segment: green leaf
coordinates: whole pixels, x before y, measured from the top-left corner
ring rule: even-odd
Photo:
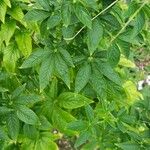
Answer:
[[[18,116],[17,118],[16,114],[12,113],[8,115],[7,118],[7,125],[8,133],[13,140],[16,140],[19,134],[19,130],[20,126]]]
[[[78,147],[87,142],[88,139],[89,141],[90,133],[89,131],[84,131],[86,132],[82,132],[77,139],[74,146],[77,147]]]
[[[69,27],[67,26],[70,25],[71,19],[71,3],[69,2],[67,2],[63,4],[61,9],[62,11],[62,16],[63,22],[65,27]]]
[[[49,0],[37,0],[38,4],[42,6],[45,10],[49,11],[50,9]]]
[[[72,66],[73,68],[74,66],[73,61],[71,56],[68,51],[62,48],[59,48],[59,51],[61,55],[68,65]]]
[[[39,132],[35,126],[27,124],[26,123],[23,127],[23,131],[25,136],[30,139],[35,140],[38,138],[39,134]]]
[[[4,66],[8,72],[15,72],[16,65],[16,61],[19,59],[20,55],[18,49],[14,43],[9,44],[4,50],[4,54],[3,59]]]
[[[47,130],[48,131],[53,129],[52,125],[51,124],[47,119],[45,116],[40,116],[39,119],[40,119],[40,123],[41,123],[39,127],[40,130]]]
[[[47,21],[47,29],[51,29],[58,25],[61,21],[61,17],[58,13],[57,15],[54,15],[50,16],[48,20]]]
[[[39,73],[39,77],[40,91],[42,91],[49,83],[49,81],[53,74],[54,68],[54,60],[52,55],[51,57],[50,57],[46,59],[42,62],[41,67]]]
[[[120,51],[117,45],[115,44],[113,44],[108,50],[107,57],[109,64],[113,67],[114,67],[119,63],[120,57]]]
[[[5,22],[5,18],[7,7],[7,6],[3,0],[1,0],[0,3],[0,20],[4,23]]]
[[[90,29],[92,28],[92,19],[88,12],[82,5],[76,4],[75,7],[75,13],[79,20],[86,26]]]
[[[94,51],[95,51],[98,46],[101,39],[102,39],[103,33],[103,28],[98,19],[97,19],[93,21],[92,25],[92,29],[88,29],[87,32],[87,42],[88,48],[90,52],[91,56],[92,55]]]
[[[57,55],[56,56],[55,63],[55,67],[56,71],[60,76],[60,77],[68,87],[69,89],[70,87],[70,80],[69,71],[68,67],[66,63],[59,54]]]
[[[136,17],[133,30],[133,34],[132,36],[134,39],[134,37],[138,35],[136,34],[139,34],[143,28],[145,24],[146,19],[145,21],[145,15],[143,11],[140,11]]]
[[[59,104],[60,106],[65,108],[68,109],[73,109],[78,108],[84,106],[93,102],[91,99],[89,99],[86,97],[82,95],[76,93],[68,92],[64,92],[60,94],[58,98]]]
[[[44,50],[40,48],[38,49],[34,52],[25,60],[20,68],[27,68],[32,67],[42,62],[42,61],[46,56],[47,58],[50,53],[50,51]]]
[[[93,109],[90,105],[86,105],[88,106],[85,106],[85,109],[86,115],[89,121],[92,122],[94,121],[94,113]]]
[[[88,122],[81,120],[75,120],[77,121],[70,122],[67,126],[67,128],[75,131],[80,131],[78,132],[84,131],[88,129]]]
[[[14,110],[5,106],[0,106],[0,115],[5,115],[12,112]]]
[[[52,80],[50,87],[49,93],[48,93],[51,98],[55,99],[57,97],[58,91],[58,81],[56,77],[55,76]]]
[[[92,70],[94,70],[92,74],[90,79],[91,85],[96,92],[98,96],[104,97],[103,96],[105,95],[106,87],[106,83],[104,79],[102,74],[95,68]]]
[[[38,116],[30,109],[28,107],[21,105],[18,107],[17,114],[18,118],[22,121],[28,124],[35,125],[37,125],[39,122]]]
[[[133,142],[126,142],[122,143],[116,144],[118,147],[124,150],[140,150],[141,149],[139,145],[137,143]]]
[[[118,74],[113,70],[111,66],[107,63],[100,62],[100,64],[98,61],[97,66],[98,70],[106,77],[118,85],[121,85],[122,83],[120,78]]]
[[[5,2],[7,6],[11,7],[11,5],[10,0],[4,0],[4,2]]]
[[[5,40],[6,45],[8,46],[9,44],[9,42],[15,31],[16,27],[16,22],[13,20],[9,20],[5,22],[6,23],[1,25],[2,39]]]
[[[79,93],[77,92],[79,92],[85,87],[89,80],[91,73],[91,68],[90,64],[86,63],[79,69],[79,70],[76,76],[75,83],[75,92]]]
[[[40,96],[33,93],[31,94],[23,94],[16,99],[14,100],[16,101],[14,101],[16,105],[26,105],[30,107],[31,107],[36,103],[42,100]]]
[[[23,20],[24,14],[20,6],[19,5],[15,5],[13,6],[12,6],[10,10],[8,12],[12,17],[13,18],[17,20],[18,21],[19,21],[24,24],[22,18]]]
[[[45,137],[37,141],[35,146],[35,150],[59,150],[57,144],[56,143],[52,141],[52,139]]]
[[[18,87],[17,86],[17,90],[16,88],[12,93],[12,99],[16,98],[22,94],[25,90],[26,84],[24,84]]]
[[[96,1],[97,0],[81,0],[84,2],[82,3],[86,5],[85,6],[92,8],[97,11],[98,11],[98,5]]]
[[[4,129],[0,126],[0,140],[7,141],[5,140],[9,140],[9,138],[7,134]]]
[[[71,131],[67,129],[68,122],[69,123],[73,121],[75,121],[75,119],[71,114],[66,111],[65,111],[60,108],[54,108],[52,115],[52,117],[53,125],[59,129],[60,130],[64,132],[68,132],[66,133],[68,134],[73,132],[69,132]]]
[[[50,16],[50,13],[46,11],[38,9],[33,9],[35,10],[28,11],[25,15],[24,19],[27,21],[33,21],[31,22],[41,21],[45,19],[49,16]]]
[[[27,57],[31,54],[32,50],[32,41],[30,33],[26,32],[19,32],[15,37],[17,44],[19,49],[25,57]]]

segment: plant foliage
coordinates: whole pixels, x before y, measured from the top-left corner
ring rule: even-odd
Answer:
[[[72,142],[75,149],[90,150],[98,149],[105,150],[146,150],[150,149],[150,120],[149,116],[150,110],[150,95],[147,94],[149,89],[144,89],[143,95],[137,91],[135,82],[129,70],[137,70],[131,59],[133,49],[138,46],[150,48],[150,35],[149,31],[150,5],[149,0],[67,0],[1,0],[0,3],[0,149],[5,150],[59,150],[58,140],[67,138]],[[58,133],[53,132],[57,129]]]

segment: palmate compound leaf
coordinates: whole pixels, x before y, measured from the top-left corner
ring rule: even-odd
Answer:
[[[97,19],[93,21],[92,24],[92,28],[87,30],[87,43],[90,54],[91,54],[95,51],[98,46],[101,39],[102,39],[103,33],[103,28],[98,19]]]
[[[49,81],[53,74],[54,70],[54,60],[53,56],[51,56],[49,57],[42,62],[41,67],[39,73],[39,77],[40,91],[42,91],[49,83]]]
[[[22,121],[28,124],[34,125],[38,125],[39,123],[39,119],[37,115],[34,113],[36,112],[34,112],[30,109],[28,107],[21,105],[19,107],[18,105],[17,114],[18,118]]]
[[[62,107],[68,109],[73,109],[81,107],[94,102],[93,101],[93,100],[90,99],[82,95],[76,93],[68,92],[63,92],[65,93],[61,93],[58,98],[58,102],[61,108]]]
[[[122,85],[122,82],[119,76],[109,64],[110,63],[97,61],[97,68],[103,75],[116,84],[120,86]]]
[[[90,64],[86,63],[82,66],[81,67],[77,73],[75,81],[75,92],[79,93],[77,92],[79,92],[85,87],[89,80],[91,73],[91,68]]]
[[[79,20],[86,26],[90,29],[92,28],[92,19],[88,12],[82,5],[78,4],[76,4],[75,7],[75,13]]]
[[[29,56],[23,63],[20,68],[27,68],[32,67],[42,62],[42,60],[43,60],[46,56],[47,58],[50,53],[50,51],[42,49],[43,48],[39,48]]]
[[[15,31],[16,27],[16,22],[13,20],[6,20],[5,24],[2,24],[1,27],[2,38],[5,42],[8,47],[9,43],[9,42]]]
[[[32,41],[30,33],[26,32],[18,32],[20,33],[16,34],[15,38],[19,49],[25,57],[27,57],[31,54],[32,50]]]

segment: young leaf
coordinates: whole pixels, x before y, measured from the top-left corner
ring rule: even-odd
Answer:
[[[8,72],[15,72],[16,64],[16,62],[19,58],[20,57],[18,49],[14,43],[12,43],[8,45],[4,50],[3,62],[5,67]]]
[[[108,50],[107,57],[109,64],[113,67],[114,67],[119,63],[120,57],[120,51],[117,45],[115,44],[113,44]]]
[[[41,21],[45,19],[49,16],[50,16],[50,13],[46,11],[38,9],[34,9],[32,10],[27,12],[24,18],[26,21],[33,21],[31,22]]]
[[[17,20],[18,21],[19,21],[24,24],[22,21],[22,20],[24,16],[24,14],[20,6],[19,5],[15,5],[12,7],[11,8],[8,12],[12,17],[13,18]]]
[[[64,92],[60,94],[58,98],[59,104],[60,106],[65,108],[68,109],[73,109],[78,108],[84,106],[93,102],[91,99],[89,99],[86,97],[82,95],[76,93],[68,92]]]
[[[7,6],[3,0],[1,0],[0,3],[0,20],[4,23],[5,22],[5,18],[7,7]]]
[[[18,116],[17,118],[16,114],[12,113],[8,115],[7,118],[7,125],[8,133],[13,140],[16,140],[18,136],[19,132],[19,130],[20,126]]]
[[[41,63],[41,62],[46,56],[47,58],[50,53],[50,51],[44,50],[40,48],[38,49],[34,52],[25,60],[20,68],[27,68],[32,67],[40,63]]]
[[[58,74],[58,76],[59,74],[61,78],[68,87],[70,88],[70,80],[69,71],[68,67],[66,63],[59,54],[57,55],[56,56],[55,63],[55,67],[56,71]]]
[[[121,82],[121,80],[119,76],[112,68],[108,63],[102,63],[104,62],[99,63],[98,61],[97,66],[98,70],[106,77],[118,85],[119,85],[123,84]]]
[[[75,13],[79,20],[86,26],[90,29],[92,28],[92,21],[91,17],[88,13],[88,12],[82,5],[78,4],[76,4],[75,9]]]
[[[49,18],[47,21],[47,29],[51,29],[58,25],[59,24],[61,20],[61,17],[58,13],[57,15],[53,15],[50,17]]]
[[[39,73],[39,77],[40,91],[42,91],[49,83],[49,81],[53,74],[54,68],[54,61],[53,57],[50,57],[46,59],[42,62],[41,67]]]
[[[12,7],[11,6],[10,0],[4,0],[4,1],[8,7]]]
[[[32,42],[31,35],[29,33],[25,32],[22,32],[18,33],[15,37],[15,38],[19,49],[25,57],[27,57],[31,54],[32,50]]]
[[[16,22],[13,20],[7,20],[9,21],[6,20],[5,24],[3,24],[1,25],[2,39],[5,40],[6,45],[8,46],[9,42],[15,31],[16,26]]]
[[[87,32],[87,42],[88,48],[90,52],[91,56],[92,55],[94,51],[95,51],[98,46],[101,39],[102,39],[103,33],[103,28],[98,19],[97,19],[93,21],[92,25],[92,29],[88,29]]]
[[[39,122],[38,116],[30,109],[28,107],[21,105],[18,107],[17,114],[18,118],[22,121],[28,124],[35,125],[37,125]]]
[[[89,80],[91,73],[91,68],[90,64],[86,63],[79,69],[79,70],[76,76],[75,83],[75,92],[79,93],[77,92],[79,92],[85,87]]]

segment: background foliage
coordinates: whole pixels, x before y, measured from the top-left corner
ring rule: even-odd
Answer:
[[[144,77],[150,71],[148,66],[145,71],[141,71],[135,66],[134,60],[149,59],[150,41],[150,24],[149,20],[150,16],[150,4],[148,0],[78,0],[1,0],[0,3],[0,102],[0,149],[9,150],[49,150],[66,149],[73,149],[92,150],[96,149],[107,150],[135,150],[146,150],[150,149],[150,101],[149,88],[147,85],[141,93],[137,91],[136,82]],[[60,145],[60,140],[68,140],[67,147]],[[140,57],[139,53],[143,54]]]

